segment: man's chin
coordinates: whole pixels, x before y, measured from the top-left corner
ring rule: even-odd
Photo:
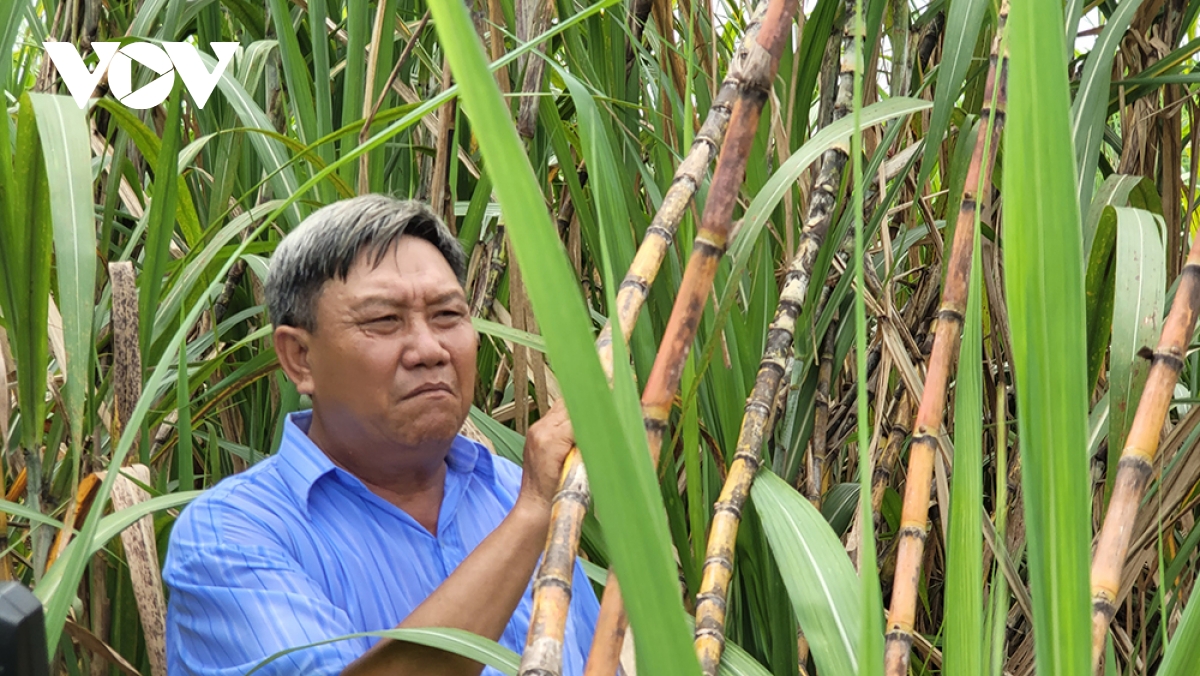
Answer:
[[[425,414],[415,419],[398,420],[400,437],[408,440],[410,445],[435,445],[451,443],[460,431],[463,421],[459,416],[441,412]]]

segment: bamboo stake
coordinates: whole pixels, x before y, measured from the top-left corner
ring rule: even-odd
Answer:
[[[1119,463],[1109,507],[1099,534],[1091,569],[1092,605],[1092,657],[1093,671],[1099,666],[1109,625],[1115,613],[1123,568],[1127,555],[1139,506],[1152,473],[1166,416],[1200,309],[1200,236],[1193,241],[1170,312],[1165,321],[1158,345],[1152,353],[1142,355],[1151,358],[1152,365]]]
[[[941,305],[938,312],[934,343],[913,432],[898,541],[895,579],[888,619],[885,652],[885,673],[889,676],[907,675],[912,644],[919,577],[924,550],[934,458],[938,443],[938,431],[943,421],[949,379],[957,357],[967,298],[980,185],[987,189],[1004,121],[1007,67],[999,53],[1008,11],[1008,3],[1004,0],[1000,9],[975,144],[965,183],[949,258]]]
[[[624,339],[628,340],[660,266],[671,245],[680,220],[691,201],[712,158],[723,141],[742,82],[747,76],[745,57],[749,45],[756,39],[768,6],[762,2],[754,12],[744,34],[738,51],[688,154],[681,163],[618,291],[615,313]],[[571,589],[572,573],[583,521],[590,499],[586,473],[579,450],[575,448],[567,455],[551,515],[552,522],[544,554],[533,583],[534,600],[529,632],[520,670],[521,675],[556,676],[561,672],[561,653]],[[610,379],[612,372],[612,323],[602,330],[596,344],[602,367]]]
[[[796,7],[796,0],[770,0],[757,41],[744,43],[746,72],[729,123],[730,130],[722,146],[701,221],[664,335],[641,399],[648,444],[653,463],[657,464],[672,403],[721,258],[726,249],[732,228],[732,215],[762,111],[771,91],[784,43],[790,36],[791,23]],[[606,676],[616,671],[617,663],[610,658],[620,652],[604,645],[605,640],[619,642],[624,633],[624,604],[610,568],[597,626],[617,626],[618,632],[597,633],[584,676]],[[765,392],[760,411],[762,419],[770,416],[777,387]],[[786,366],[782,357],[776,367],[776,386]]]

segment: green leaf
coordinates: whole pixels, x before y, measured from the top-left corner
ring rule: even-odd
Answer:
[[[180,133],[182,109],[182,85],[177,77],[168,103],[164,136],[155,167],[154,184],[155,188],[147,217],[147,234],[144,254],[139,275],[139,318],[152,318],[160,300],[166,267],[169,257],[169,245],[174,233],[174,217],[177,194],[177,158],[180,146]],[[148,355],[154,328],[152,321],[143,321],[139,324],[141,353]]]
[[[597,513],[609,528],[622,524],[621,537],[610,538],[609,549],[622,586],[631,623],[638,638],[639,668],[654,674],[695,674],[698,669],[677,588],[676,569],[654,469],[651,465],[640,417],[633,420],[619,412],[617,398],[609,386],[594,349],[591,321],[528,160],[493,76],[490,72],[465,6],[456,0],[436,0],[429,5],[444,50],[460,89],[460,95],[485,159],[527,286],[527,290],[559,379],[591,481]],[[623,411],[639,409],[627,375],[613,374]],[[614,362],[627,371],[629,367],[616,355]]]
[[[269,12],[279,40],[280,60],[286,83],[287,97],[294,113],[298,137],[301,142],[307,144],[318,138],[316,119],[316,113],[310,80],[311,76],[307,68],[305,56],[301,50],[297,35],[289,10],[289,4],[281,0],[269,0]]]
[[[491,336],[542,352],[546,351],[545,343],[541,336],[484,319],[478,318],[472,318],[472,323],[475,329],[480,333]]]
[[[975,230],[968,298],[956,378],[954,413],[954,462],[950,495],[949,536],[946,567],[944,671],[948,674],[982,674],[984,665],[983,634],[984,607],[983,602],[984,574],[980,553],[983,549],[982,523],[983,503],[983,382],[980,364],[983,357],[982,342],[982,300],[980,238],[977,221]],[[979,124],[986,125],[990,122],[984,118]]]
[[[949,127],[951,114],[959,98],[962,86],[975,53],[976,44],[988,4],[988,0],[958,0],[951,3],[945,20],[943,54],[938,66],[936,91],[925,144],[917,185],[923,187],[931,174],[937,159],[942,139]]]
[[[1164,653],[1163,659],[1157,671],[1157,676],[1184,676],[1194,673],[1197,665],[1200,661],[1200,603],[1190,597],[1183,613],[1182,618]],[[1115,666],[1116,660],[1112,658],[1111,653],[1106,663]]]
[[[32,522],[39,523],[61,529],[65,527],[61,521],[47,516],[22,504],[0,499],[0,510],[10,516],[15,516],[27,519]]]
[[[300,187],[282,144],[261,134],[251,134],[250,140],[264,169],[270,176],[270,182],[276,197],[282,198],[299,194]],[[272,130],[273,126],[262,110],[241,84],[227,69],[219,78],[217,85],[242,122],[244,126]],[[293,201],[287,209],[293,225],[297,224],[307,212]],[[211,72],[217,65],[215,57],[199,49],[197,54]]]
[[[1110,411],[1108,441],[1108,467],[1105,496],[1110,494],[1120,458],[1150,367],[1150,361],[1138,354],[1144,348],[1153,349],[1158,339],[1163,316],[1166,282],[1166,256],[1161,234],[1165,228],[1159,217],[1140,209],[1110,207],[1115,216],[1117,233],[1111,347],[1109,359],[1109,395]]]
[[[67,364],[60,365],[66,377],[63,394],[70,430],[73,453],[78,453],[84,436],[86,398],[89,384],[96,271],[96,244],[89,133],[85,116],[70,97],[31,94],[30,98],[42,143],[43,157],[48,174],[57,177],[49,185],[51,219],[53,227],[58,285],[57,304],[62,317]]]
[[[96,106],[108,112],[119,127],[126,132],[144,157],[159,158],[161,151],[161,140],[128,108],[119,102],[104,96],[96,100]],[[178,222],[185,242],[190,246],[194,246],[202,238],[202,230],[197,212],[185,179],[181,173],[185,167],[178,167],[176,195],[177,196],[175,217]]]
[[[41,481],[40,450],[46,406],[45,402],[48,328],[47,324],[50,283],[52,231],[48,180],[44,163],[16,161],[14,167],[12,192],[1,196],[10,200],[6,209],[12,219],[0,224],[0,248],[4,253],[4,265],[7,275],[9,305],[3,309],[17,371],[17,396],[23,420],[32,424],[21,424],[21,446],[31,453],[35,466],[29,470],[30,483],[36,486]],[[18,110],[17,133],[14,159],[43,156],[31,98],[26,94],[21,98]]]
[[[66,563],[77,557],[89,559],[109,542],[144,516],[163,510],[182,507],[200,495],[202,491],[191,490],[177,492],[152,498],[98,519],[95,527],[89,535],[86,527],[63,550],[34,590],[35,595],[47,606],[53,599],[68,596],[74,598],[73,588],[63,586],[67,569]],[[55,633],[62,632],[62,619],[53,625],[47,614],[47,632],[50,637],[51,630],[58,629]],[[49,645],[51,652],[55,649],[54,644]],[[116,476],[111,470],[107,475]],[[135,435],[124,435],[132,439]]]
[[[1143,0],[1122,0],[1115,11],[1109,16],[1085,63],[1072,110],[1072,136],[1074,141],[1078,176],[1078,202],[1080,209],[1090,203],[1108,112],[1109,87],[1115,50]]]
[[[277,659],[300,650],[345,640],[366,637],[380,637],[435,648],[466,657],[496,669],[509,676],[515,676],[519,665],[517,654],[494,641],[461,629],[445,628],[399,628],[379,631],[355,633],[277,652],[261,662],[248,672],[246,676],[250,676]]]
[[[790,598],[798,621],[810,646],[820,674],[858,674],[858,648],[862,629],[860,581],[841,543],[819,511],[793,488],[769,470],[759,471],[751,490],[754,504]]]
[[[1068,86],[1065,69],[1045,66],[1062,62],[1065,51],[1061,6],[1036,0],[1013,0],[1009,22],[1011,54],[1005,164],[1020,171],[1004,171],[1005,219],[1005,277],[1012,336],[1025,511],[1039,516],[1027,521],[1029,567],[1038,673],[1060,676],[1090,675],[1089,555],[1090,533],[1087,460],[1085,454],[1088,403],[1082,242],[1069,123]]]

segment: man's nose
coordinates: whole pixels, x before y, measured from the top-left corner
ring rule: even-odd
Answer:
[[[402,360],[406,368],[411,368],[439,366],[448,362],[450,355],[448,351],[442,343],[436,331],[425,321],[414,322],[402,355]]]

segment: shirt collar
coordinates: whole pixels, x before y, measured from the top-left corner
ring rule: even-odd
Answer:
[[[281,443],[277,455],[282,462],[282,477],[306,509],[312,485],[328,474],[341,471],[311,439],[307,434],[312,421],[312,410],[306,410],[291,413],[286,416]],[[493,462],[489,452],[481,445],[461,435],[457,435],[451,445],[447,458],[448,469],[452,472],[463,475],[477,474],[490,485],[495,481]]]

